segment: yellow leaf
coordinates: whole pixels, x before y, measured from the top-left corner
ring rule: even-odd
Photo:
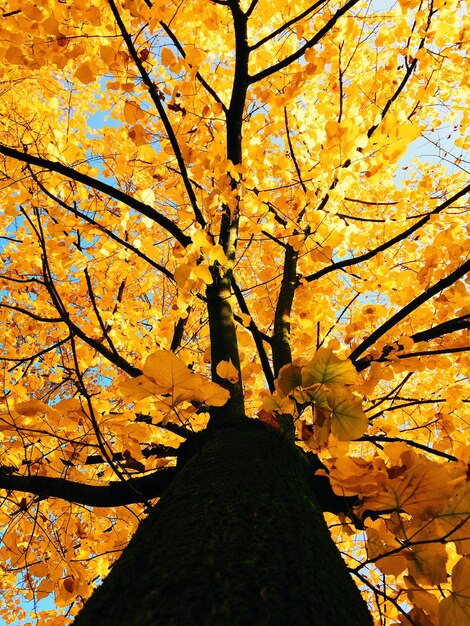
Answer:
[[[29,417],[48,412],[49,407],[44,403],[40,401],[36,400],[29,400],[15,405],[15,410],[18,414]]]
[[[331,427],[331,431],[334,437],[341,441],[348,441],[356,439],[362,436],[367,429],[368,425],[368,419],[362,409],[362,400],[352,394],[349,390],[342,388],[333,388],[329,393],[327,397],[328,404],[332,410]]]
[[[442,532],[442,535],[447,537],[449,541],[454,541],[459,554],[470,553],[470,483],[466,481],[463,485],[451,499],[449,503],[438,513],[437,521],[438,525]]]
[[[75,75],[78,80],[84,84],[89,84],[95,79],[96,73],[97,68],[88,61],[80,65],[75,71]]]
[[[204,281],[204,283],[208,285],[213,283],[213,278],[208,266],[202,263],[193,267],[193,271],[196,276]]]
[[[281,414],[292,414],[295,409],[295,404],[293,400],[288,397],[282,397],[277,391],[273,394],[266,393],[263,397],[263,401],[262,403],[263,409],[269,412],[275,411]]]
[[[286,396],[294,389],[302,385],[302,368],[299,366],[291,363],[284,366],[280,369],[278,377],[275,382],[276,388],[282,396]]]
[[[337,495],[351,496],[358,494],[362,496],[375,496],[380,489],[380,485],[386,478],[385,465],[383,463],[375,463],[366,461],[360,458],[353,458],[347,456],[339,458],[328,464],[330,468],[330,479],[332,487]]]
[[[219,244],[218,244],[211,247],[208,255],[210,260],[213,262],[217,261],[222,266],[226,264],[228,260],[224,252],[223,247]]]
[[[123,112],[125,121],[130,124],[134,124],[140,119],[144,116],[144,113],[139,106],[135,103],[130,101],[126,101],[124,105]]]
[[[60,415],[57,410],[38,400],[29,400],[15,405],[15,412],[22,416],[27,417],[31,417],[43,414],[45,414],[53,418],[59,419]]]
[[[152,395],[159,395],[167,392],[167,388],[156,384],[146,376],[142,375],[140,376],[123,381],[119,385],[120,391],[128,398],[135,401],[141,400]]]
[[[174,278],[179,288],[183,289],[187,280],[191,277],[192,271],[192,266],[186,263],[182,263],[174,272]]]
[[[236,383],[239,379],[239,375],[237,370],[232,363],[231,360],[227,361],[223,361],[225,360],[219,362],[216,368],[217,375],[225,379],[232,383]]]
[[[445,546],[441,543],[419,543],[411,547],[410,552],[406,554],[408,561],[408,569],[409,573],[418,584],[433,585],[447,582],[447,576],[446,565],[448,557]],[[419,540],[426,539],[420,535]],[[435,537],[429,536],[430,541]]]
[[[148,143],[147,138],[147,134],[145,128],[140,124],[136,124],[130,128],[128,132],[129,138],[134,142],[136,146],[140,146],[144,145]]]
[[[383,491],[376,497],[364,503],[364,509],[373,510],[386,510],[403,511],[415,516],[419,519],[428,519],[442,509],[446,501],[452,494],[454,487],[449,478],[446,468],[419,455],[410,455],[408,465],[404,465],[400,468],[390,468],[393,476],[385,482]]]
[[[211,243],[207,234],[204,230],[198,229],[192,236],[193,245],[197,248],[207,249],[211,248]]]
[[[199,376],[193,372],[171,351],[159,350],[147,357],[143,370],[144,375],[157,385],[168,392],[177,387],[185,389],[195,389],[200,383]]]
[[[470,556],[465,556],[459,560],[452,570],[452,591],[450,596],[440,602],[439,609],[440,626],[470,626]]]
[[[407,594],[410,600],[416,608],[425,612],[425,614],[431,618],[431,624],[437,624],[438,604],[438,600],[436,596],[421,587],[409,576],[404,576],[404,580],[407,588]],[[426,626],[426,622],[423,624]]]
[[[171,49],[170,49],[166,47],[162,49],[161,54],[161,61],[164,66],[169,67],[176,62],[176,59],[174,54]]]
[[[210,406],[224,406],[230,397],[230,392],[214,382],[206,381],[199,384],[197,388],[194,391],[192,398],[194,401],[201,402]],[[202,381],[205,380],[201,377]]]
[[[378,520],[375,522],[371,522],[366,530],[367,538],[367,554],[369,558],[375,559],[381,555],[384,556],[376,561],[376,565],[383,573],[388,575],[397,576],[405,570],[407,565],[406,560],[401,552],[387,556],[387,553],[400,547],[394,536],[389,532],[383,520]]]
[[[148,188],[143,190],[139,193],[140,199],[141,201],[151,206],[154,205],[155,201],[155,194],[153,190],[154,189]]]
[[[15,46],[11,46],[6,50],[5,55],[5,59],[10,63],[18,65],[22,65],[26,63],[26,59],[21,48]]]
[[[351,361],[340,358],[333,354],[332,350],[325,348],[320,348],[315,354],[312,360],[303,368],[302,375],[302,387],[308,387],[315,383],[319,383],[327,385],[335,385],[354,384],[357,379],[357,373]]]

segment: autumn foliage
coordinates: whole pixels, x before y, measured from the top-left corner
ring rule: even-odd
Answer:
[[[0,328],[1,618],[7,623],[68,624],[123,550],[139,523],[174,473],[178,446],[213,421],[246,415],[295,440],[304,453],[319,455],[318,476],[328,476],[339,508],[324,510],[332,535],[379,625],[470,626],[470,452],[469,405],[470,341],[468,180],[469,12],[465,0],[331,0],[283,2],[268,0],[44,0],[0,0]],[[36,603],[53,596],[54,611]]]

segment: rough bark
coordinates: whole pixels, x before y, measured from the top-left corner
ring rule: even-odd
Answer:
[[[223,428],[202,439],[201,446],[186,462],[157,506],[156,512],[142,523],[135,536],[101,587],[95,592],[75,621],[75,626],[114,626],[119,623],[128,626],[248,625],[371,626],[371,617],[339,554],[310,490],[308,468],[298,451],[276,434],[251,425]]]

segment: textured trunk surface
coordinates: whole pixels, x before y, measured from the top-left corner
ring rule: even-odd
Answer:
[[[132,541],[103,584],[94,594],[75,621],[76,626],[117,626],[179,626],[202,625],[225,626],[247,625],[372,626],[371,617],[330,536],[323,518],[310,492],[307,467],[295,448],[268,431],[248,428],[225,428],[213,434],[202,447],[183,467],[157,506],[156,513],[142,523]]]

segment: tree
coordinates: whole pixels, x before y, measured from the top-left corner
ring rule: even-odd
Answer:
[[[460,0],[270,2],[266,0],[93,0],[4,1],[0,3],[2,76],[0,139],[2,268],[0,275],[2,393],[0,397],[2,617],[8,624],[28,619],[17,598],[33,601],[36,624],[65,624],[80,612],[76,624],[372,624],[443,626],[470,624],[470,522],[468,388],[470,346],[468,184],[468,6]],[[36,602],[52,594],[56,609],[42,609]],[[105,581],[85,605],[97,582]]]

